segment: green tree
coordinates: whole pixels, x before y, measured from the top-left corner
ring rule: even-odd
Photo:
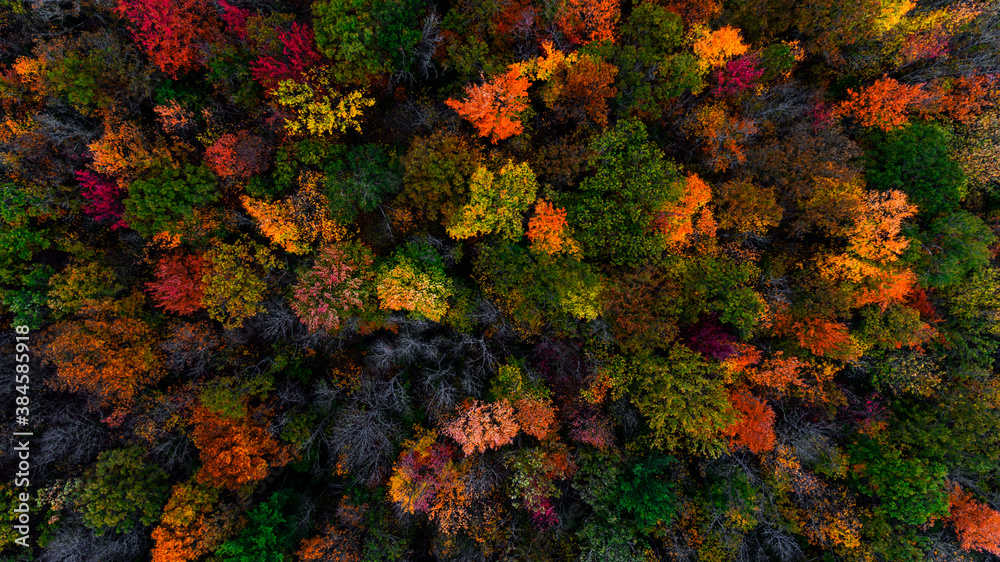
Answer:
[[[599,296],[604,282],[593,266],[570,257],[541,258],[528,250],[508,242],[501,242],[495,245],[481,247],[474,264],[475,275],[485,292],[498,301],[508,317],[531,333],[539,333],[546,324],[563,329],[569,329],[579,320],[593,320],[601,314]]]
[[[662,115],[664,106],[670,99],[678,97],[687,91],[699,92],[702,88],[705,71],[699,66],[697,58],[689,49],[685,50],[690,44],[689,35],[684,33],[684,24],[680,16],[654,2],[642,2],[635,7],[621,28],[621,40],[615,43],[607,42],[588,45],[584,50],[590,50],[612,62],[618,69],[616,80],[617,95],[616,101],[623,114],[640,114],[658,118]]]
[[[866,154],[866,170],[869,187],[885,190],[901,190],[907,194],[910,202],[918,207],[920,217],[926,220],[954,210],[965,195],[967,180],[960,166],[948,155],[950,135],[940,127],[932,124],[912,123],[904,128],[887,133],[873,133],[872,147]]]
[[[266,501],[250,511],[247,525],[237,538],[223,544],[216,550],[216,554],[222,562],[285,562],[289,559],[287,554],[297,543],[301,537],[295,524],[294,516],[298,509],[299,500],[290,490],[284,490],[274,494]]]
[[[148,237],[161,232],[170,231],[175,227],[178,220],[190,216],[195,208],[213,203],[218,199],[217,178],[205,164],[196,167],[187,163],[183,167],[160,166],[150,178],[132,182],[129,187],[129,197],[124,201],[126,210],[125,219],[129,225],[143,235]]]
[[[138,523],[149,526],[158,521],[170,488],[166,473],[158,466],[145,459],[144,451],[138,445],[126,448],[112,450],[101,453],[96,464],[85,476],[85,482],[77,502],[81,509],[84,521],[99,536],[110,530],[120,533],[128,532]]]
[[[918,234],[908,247],[906,257],[917,266],[917,271],[921,276],[924,285],[936,288],[945,288],[960,282],[971,273],[988,268],[992,255],[988,247],[998,240],[991,229],[978,217],[964,210],[959,209],[951,213],[940,216],[932,221],[928,229]]]
[[[436,220],[440,217],[444,224],[448,224],[453,216],[464,203],[469,181],[476,169],[480,159],[477,151],[469,146],[465,139],[440,131],[426,137],[416,137],[412,142],[405,158],[404,189],[399,196],[400,201],[422,210],[429,220]]]
[[[414,58],[414,48],[421,37],[418,17],[421,12],[421,4],[416,0],[393,1],[389,0],[327,0],[314,3],[312,7],[315,20],[314,29],[317,46],[322,53],[333,60],[332,76],[336,82],[366,84],[373,76],[388,72],[394,73],[411,71]]]
[[[342,223],[352,223],[359,214],[374,211],[387,195],[396,193],[400,190],[402,182],[402,169],[398,158],[384,147],[372,144],[350,147],[342,151],[340,157],[331,159],[325,167],[326,181],[326,191],[332,218]]]
[[[865,436],[858,436],[859,443],[850,449],[852,464],[863,464],[863,476],[854,478],[854,484],[860,491],[879,500],[880,504],[875,510],[876,514],[892,517],[911,525],[921,525],[932,519],[947,516],[949,504],[946,483],[947,468],[941,463],[902,454],[898,449],[877,442]]]
[[[646,418],[650,431],[650,443],[657,448],[667,450],[683,448],[697,454],[715,456],[726,452],[727,446],[720,432],[734,423],[737,418],[718,367],[705,361],[700,354],[675,343],[665,358],[651,356],[635,360],[637,387],[630,393],[632,402]]]
[[[449,234],[456,239],[463,239],[485,233],[496,233],[511,241],[518,241],[523,235],[523,214],[534,201],[538,188],[537,178],[527,163],[515,164],[511,163],[506,164],[497,175],[484,168],[480,168],[473,174],[470,184],[470,200],[455,216],[454,221],[447,229]]]
[[[238,241],[232,244],[223,243],[206,251],[204,258],[210,265],[206,270],[202,280],[204,293],[203,302],[211,318],[220,321],[227,329],[241,327],[244,320],[264,310],[262,305],[268,286],[266,275],[283,267],[267,248],[253,241]]]
[[[661,150],[649,140],[645,126],[635,118],[618,123],[615,129],[604,133],[592,143],[591,167],[596,173],[582,181],[580,193],[573,195],[567,207],[586,256],[607,261],[616,266],[637,265],[662,253],[668,244],[662,233],[652,227],[652,223],[666,204],[675,200],[681,195],[683,183],[674,164],[666,159]]]

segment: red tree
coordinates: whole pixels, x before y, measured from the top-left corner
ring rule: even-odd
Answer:
[[[83,207],[83,211],[98,222],[111,221],[111,230],[129,226],[122,219],[125,208],[121,200],[123,195],[116,183],[109,179],[89,171],[77,171],[76,176],[81,188],[81,194],[89,203]]]
[[[119,0],[117,11],[137,26],[136,41],[144,46],[151,60],[166,74],[173,78],[200,67],[203,60],[202,45],[211,41],[218,35],[220,26],[216,13],[215,6],[203,0]]]
[[[264,140],[245,131],[241,131],[235,134],[224,134],[211,146],[205,151],[204,158],[205,164],[217,175],[221,178],[229,178],[246,179],[267,169],[271,152],[271,148]]]
[[[169,312],[180,314],[191,314],[203,308],[202,302],[203,296],[202,280],[206,269],[206,265],[201,257],[196,255],[170,255],[160,259],[156,269],[156,280],[146,284],[156,305]]]
[[[282,43],[285,62],[268,55],[262,56],[250,66],[255,79],[269,92],[275,88],[282,80],[291,79],[301,81],[308,69],[320,62],[322,57],[315,47],[314,35],[311,29],[299,23],[293,23],[290,32],[279,32],[279,38]]]

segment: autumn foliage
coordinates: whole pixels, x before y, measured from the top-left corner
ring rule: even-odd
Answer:
[[[458,442],[466,455],[504,446],[512,442],[519,430],[513,408],[506,400],[495,403],[481,403],[473,399],[462,406],[454,419],[442,428],[443,433]]]
[[[533,216],[529,219],[527,236],[531,243],[531,249],[536,252],[551,256],[558,254],[579,255],[580,251],[578,246],[569,235],[570,229],[566,217],[566,209],[556,207],[550,202],[539,198],[535,205]]]
[[[193,426],[190,436],[199,450],[203,466],[198,475],[198,483],[235,490],[265,478],[273,467],[283,466],[293,459],[287,447],[280,444],[270,434],[266,428],[253,419],[264,412],[246,409],[241,417],[233,418],[214,412],[199,404],[194,410],[191,417]]]
[[[962,548],[969,550],[978,550],[1000,556],[1000,513],[977,500],[973,498],[971,493],[954,484],[949,496],[950,506],[950,513],[949,520],[953,524]]]
[[[146,284],[156,305],[167,311],[179,314],[191,314],[203,308],[202,300],[204,295],[202,287],[202,279],[206,269],[206,265],[202,257],[195,254],[189,255],[173,254],[160,259],[156,267],[156,280]]]
[[[739,412],[737,421],[723,432],[730,438],[730,447],[737,448],[745,446],[754,453],[759,454],[772,450],[775,445],[775,436],[773,426],[775,415],[774,411],[765,403],[750,395],[742,393],[734,393],[729,396],[734,408]]]
[[[219,32],[219,22],[212,7],[202,0],[121,0],[117,7],[118,12],[130,19],[138,29],[136,33],[137,40],[143,45],[153,62],[165,73],[175,78],[182,74],[200,67],[203,61],[202,46]]]
[[[105,304],[85,310],[85,318],[55,324],[51,329],[46,347],[46,359],[57,366],[53,386],[74,392],[82,391],[94,396],[94,406],[110,407],[127,411],[142,386],[155,383],[163,375],[161,355],[155,346],[154,333],[146,323],[134,317],[118,315]]]
[[[922,88],[922,84],[911,85],[903,84],[890,77],[883,77],[869,86],[859,90],[848,89],[848,98],[837,107],[837,114],[850,116],[857,120],[860,125],[867,127],[876,127],[884,131],[889,131],[900,128],[908,122],[907,111],[919,104],[928,101],[929,97]]]
[[[480,85],[466,86],[467,99],[463,101],[449,99],[444,102],[461,116],[472,123],[479,135],[485,137],[489,136],[494,144],[498,141],[519,134],[523,126],[516,115],[527,108],[527,92],[530,82],[521,76],[521,71],[516,67],[511,67],[507,71]]]

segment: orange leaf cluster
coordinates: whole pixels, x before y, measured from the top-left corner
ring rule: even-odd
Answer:
[[[480,136],[490,136],[493,143],[520,133],[523,127],[516,115],[528,107],[527,92],[530,82],[521,76],[521,70],[516,66],[512,65],[505,74],[498,75],[492,81],[479,85],[466,86],[467,100],[461,101],[449,98],[444,103],[475,126]]]
[[[321,534],[311,538],[303,539],[300,548],[296,553],[297,559],[306,562],[319,562],[329,560],[335,560],[339,562],[360,562],[362,558],[357,538],[350,532],[330,523]]]
[[[750,48],[743,42],[740,30],[731,26],[725,26],[717,30],[707,33],[695,42],[693,46],[694,51],[704,66],[712,68],[720,66],[731,58],[744,54]]]
[[[572,255],[579,255],[580,249],[574,240],[570,236],[570,230],[567,220],[567,213],[565,209],[556,207],[551,203],[543,199],[539,199],[535,205],[534,215],[529,219],[527,236],[531,242],[531,249],[537,253],[549,255],[564,253]]]
[[[240,131],[235,134],[224,134],[205,150],[204,159],[207,166],[217,175],[221,178],[247,179],[267,169],[270,149],[264,140],[245,131]]]
[[[745,446],[754,453],[759,454],[773,449],[775,445],[775,434],[773,428],[775,413],[769,405],[748,394],[735,392],[730,395],[730,402],[738,413],[737,421],[723,431],[723,435],[729,437],[729,446],[734,449]]]
[[[756,369],[749,372],[748,379],[754,384],[782,392],[792,385],[803,386],[799,373],[809,364],[795,357],[783,358],[783,352],[778,351],[773,357],[766,360]]]
[[[793,336],[799,345],[817,356],[841,359],[847,361],[851,361],[857,357],[858,351],[850,340],[848,328],[842,323],[837,321],[819,317],[814,317],[796,321],[782,312],[775,317],[774,328],[775,334]]]
[[[969,550],[978,550],[1000,556],[1000,512],[992,509],[986,505],[974,499],[971,494],[957,485],[953,485],[949,498],[950,502],[950,520],[954,526],[962,548]]]
[[[698,210],[708,203],[712,195],[709,185],[692,172],[686,179],[683,193],[679,200],[671,203],[662,209],[654,222],[654,227],[662,233],[670,243],[682,243],[694,230],[692,220]]]
[[[734,165],[743,163],[746,159],[743,146],[750,137],[758,132],[757,124],[753,120],[729,114],[724,103],[719,102],[703,107],[696,115],[694,120],[688,127],[702,144],[702,151],[715,172],[724,172]]]
[[[840,103],[835,111],[837,115],[848,115],[858,120],[861,125],[867,127],[877,127],[885,131],[889,131],[900,128],[908,122],[906,111],[912,107],[930,100],[930,96],[922,90],[923,84],[909,85],[903,84],[888,76],[876,81],[871,85],[858,91],[848,88],[848,99]]]
[[[540,440],[544,439],[552,433],[555,428],[555,409],[550,400],[530,397],[525,397],[515,401],[515,418],[522,431]]]
[[[903,221],[915,215],[918,209],[909,203],[905,194],[897,189],[886,192],[870,191],[864,195],[852,228],[849,233],[851,251],[863,258],[883,263],[888,263],[896,260],[909,244],[909,239],[900,236]]]
[[[51,382],[52,386],[73,392],[83,391],[96,396],[98,407],[112,406],[127,412],[141,386],[157,382],[162,375],[162,359],[155,346],[154,333],[143,321],[133,318],[115,316],[108,307],[103,305],[84,310],[85,319],[55,324],[48,332],[47,345],[43,346],[44,359],[56,366],[55,380]]]
[[[461,445],[464,453],[468,455],[476,451],[483,452],[487,449],[500,447],[511,443],[519,430],[513,409],[507,400],[483,404],[473,399],[465,404],[455,419],[444,426],[443,432]]]
[[[560,30],[571,43],[585,44],[595,41],[614,40],[614,28],[619,18],[619,2],[615,0],[563,0],[559,3],[556,23]]]
[[[152,562],[184,562],[197,559],[209,553],[224,541],[228,531],[236,521],[236,514],[224,509],[218,509],[219,494],[217,489],[192,482],[176,484],[164,509],[160,524],[152,531],[152,538],[155,544],[152,550]]]
[[[192,413],[193,429],[190,436],[199,450],[203,466],[198,475],[198,482],[236,490],[247,484],[261,480],[267,476],[272,466],[283,466],[293,459],[288,448],[279,444],[264,427],[254,421],[249,413],[240,418],[235,419],[215,413],[200,405]]]

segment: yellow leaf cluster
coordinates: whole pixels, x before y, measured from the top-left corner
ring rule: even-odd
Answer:
[[[345,133],[349,128],[361,133],[360,120],[363,108],[374,106],[374,98],[365,97],[361,91],[355,91],[344,95],[332,89],[328,79],[322,76],[312,81],[317,83],[317,88],[307,82],[299,82],[289,79],[281,81],[273,94],[278,104],[296,111],[296,117],[286,120],[286,130],[295,135],[307,133],[314,135],[331,134],[335,131]]]

